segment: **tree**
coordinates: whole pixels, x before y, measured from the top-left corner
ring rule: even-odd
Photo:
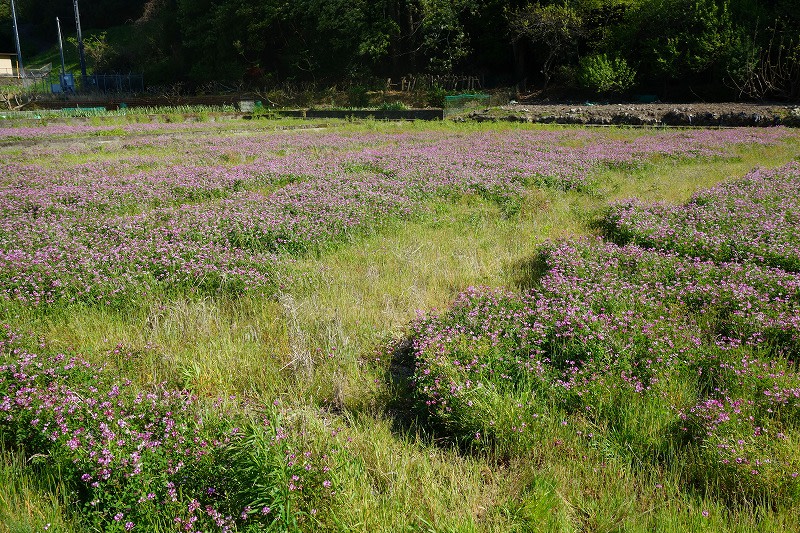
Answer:
[[[578,79],[581,85],[600,93],[623,93],[634,85],[635,77],[635,71],[629,67],[625,59],[618,57],[610,58],[605,54],[596,54],[582,57],[579,63]]]
[[[0,2],[0,50],[5,51],[14,49],[14,42],[13,37],[10,7],[10,2]]]
[[[762,100],[768,98],[774,98],[792,101],[800,99],[800,37],[796,32],[793,37],[782,34],[776,26],[769,31],[771,35],[768,43],[764,45],[758,43],[758,35],[754,34],[753,38],[738,42],[739,53],[731,61],[728,81],[738,93],[739,97],[745,96],[753,99]]]
[[[71,0],[15,0],[20,26],[26,25],[31,26],[33,37],[52,42],[55,30],[55,18],[59,17],[63,25],[74,24],[74,6]],[[131,22],[139,17],[146,2],[145,0],[80,0],[79,4],[82,28],[86,30],[91,29],[102,29]]]
[[[511,34],[515,41],[526,40],[536,44],[543,44],[545,48],[544,58],[541,69],[544,80],[544,88],[546,89],[551,78],[553,66],[557,60],[576,48],[579,39],[584,33],[584,25],[582,17],[576,9],[566,4],[553,4],[549,5],[531,4],[521,9],[511,12],[508,17]]]
[[[668,80],[697,79],[698,75],[712,73],[714,66],[722,60],[732,44],[733,31],[728,0],[661,0],[656,2],[641,4],[634,14],[637,31],[635,35],[636,42],[626,43],[629,48],[638,43],[642,50],[641,59],[644,64],[644,73],[654,79]]]
[[[419,27],[421,32],[422,40],[420,51],[427,60],[429,70],[433,72],[450,72],[470,52],[469,41],[460,18],[462,14],[475,7],[467,0],[456,0],[452,1],[438,0],[420,0],[420,16]]]

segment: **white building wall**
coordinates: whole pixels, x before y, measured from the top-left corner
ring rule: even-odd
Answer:
[[[15,69],[12,62],[13,56],[5,55],[0,55],[0,76],[5,77],[10,77],[16,75]]]

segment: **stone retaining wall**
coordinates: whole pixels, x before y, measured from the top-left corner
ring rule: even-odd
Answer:
[[[751,126],[756,127],[779,126],[800,127],[800,106],[787,106],[731,103],[733,104],[691,104],[679,105],[657,104],[625,105],[581,105],[575,106],[553,105],[511,105],[498,108],[472,112],[459,119],[483,122],[509,121],[514,122],[589,125],[679,126],[720,127],[732,127]]]

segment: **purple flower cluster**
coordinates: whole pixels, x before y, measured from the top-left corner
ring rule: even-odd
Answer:
[[[492,441],[498,449],[518,451],[539,443],[538,438],[561,419],[595,428],[586,434],[609,445],[637,451],[637,457],[669,453],[686,477],[730,501],[770,501],[774,504],[794,504],[800,491],[796,442],[800,428],[800,373],[792,360],[800,356],[800,288],[797,207],[800,196],[800,167],[794,163],[773,171],[756,170],[741,179],[698,193],[685,206],[651,205],[633,201],[613,206],[605,219],[607,234],[623,246],[599,241],[549,244],[543,247],[537,260],[541,278],[533,281],[536,288],[522,294],[486,289],[468,289],[446,312],[419,320],[412,331],[417,399],[433,421],[454,438],[481,447]],[[627,404],[650,417],[645,429],[625,414]],[[666,430],[660,441],[652,436],[653,422]],[[625,434],[626,442],[610,444]]]
[[[739,493],[744,498],[760,498],[768,494],[777,501],[791,501],[799,488],[798,462],[790,450],[800,428],[800,373],[787,358],[800,355],[800,275],[756,264],[718,263],[628,245],[580,241],[546,244],[538,259],[543,275],[534,288],[522,294],[476,287],[460,295],[448,311],[418,320],[413,327],[414,382],[419,405],[446,434],[473,447],[494,446],[517,453],[540,443],[545,428],[563,419],[590,420],[594,427],[613,427],[620,422],[620,404],[657,405],[665,427],[681,428],[701,453],[688,453],[681,468],[694,471],[698,479],[715,482],[723,493]],[[685,396],[670,396],[688,386],[694,392]],[[652,446],[673,447],[665,440]],[[749,490],[736,489],[746,482]],[[608,438],[596,430],[595,437]]]
[[[160,386],[145,390],[75,355],[31,353],[6,325],[0,334],[0,436],[7,445],[21,446],[29,456],[45,456],[66,482],[79,484],[84,511],[81,518],[100,530],[113,530],[117,522],[121,528],[148,531],[178,527],[181,531],[232,530],[244,522],[285,527],[304,521],[312,509],[326,509],[336,491],[337,450],[329,448],[326,453],[308,451],[308,438],[284,422],[280,409],[261,406],[261,418],[247,419],[241,406],[219,401],[212,406],[189,393]]]
[[[612,244],[580,242],[553,244],[541,252],[547,271],[538,288],[521,295],[497,290],[471,289],[461,295],[447,312],[417,322],[413,334],[417,368],[414,381],[428,409],[454,428],[466,423],[466,435],[474,434],[473,421],[486,417],[481,412],[487,400],[483,396],[496,393],[499,386],[511,390],[525,382],[571,401],[610,380],[639,392],[648,391],[667,375],[688,365],[695,350],[743,345],[767,350],[775,354],[796,354],[800,339],[799,302],[797,296],[799,277],[774,269],[695,261],[664,253],[651,252],[636,246],[618,247]],[[492,427],[481,428],[484,435],[498,431],[497,421]],[[458,414],[454,414],[454,402],[459,404]],[[462,410],[465,400],[471,409]]]
[[[743,261],[774,266],[796,272],[800,271],[800,174],[800,164],[794,162],[777,169],[755,169],[744,177],[698,193],[686,205],[651,204],[629,201],[613,206],[605,220],[609,236],[620,242],[635,242],[648,247],[671,250],[684,255],[722,261]]]
[[[692,441],[698,444],[699,452],[695,459],[696,474],[712,482],[726,491],[726,496],[734,501],[769,496],[773,501],[786,502],[795,500],[800,478],[800,459],[796,452],[796,424],[782,424],[780,419],[774,416],[769,397],[752,399],[749,395],[736,396],[725,394],[708,399],[680,412],[681,428]],[[796,374],[790,377],[796,391],[800,381]],[[795,396],[794,402],[795,422],[800,403]],[[785,374],[780,380],[786,381]]]
[[[0,127],[0,139],[48,139],[54,137],[100,136],[124,132],[138,134],[150,132],[195,130],[199,129],[208,130],[211,126],[207,124],[195,122],[169,123],[152,122],[120,125],[94,125],[90,123],[60,123],[44,124],[33,126],[20,126]]]

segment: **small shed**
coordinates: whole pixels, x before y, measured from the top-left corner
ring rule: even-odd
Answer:
[[[17,76],[17,69],[15,68],[16,62],[16,53],[4,53],[0,52],[0,77],[13,77]]]

